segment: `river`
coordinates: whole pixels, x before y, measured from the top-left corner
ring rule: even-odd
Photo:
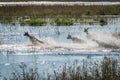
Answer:
[[[13,71],[19,71],[19,66],[21,62],[26,64],[29,68],[38,68],[40,72],[51,73],[55,70],[59,70],[60,66],[67,65],[69,66],[76,62],[79,64],[84,61],[100,61],[104,55],[117,57],[119,60],[120,48],[120,35],[119,37],[120,29],[120,19],[119,17],[117,18],[109,18],[108,20],[109,24],[102,26],[98,24],[91,25],[87,24],[84,24],[69,26],[22,26],[17,23],[15,25],[9,24],[0,24],[0,71],[2,76],[6,76],[4,75],[10,76]],[[34,36],[43,41],[49,43],[46,45],[32,45],[32,44],[28,37],[24,36],[24,32],[28,32],[29,34]],[[78,37],[86,42],[83,43],[75,43],[73,42],[69,39],[67,39],[69,33],[72,36]],[[84,28],[86,28],[89,27],[89,33],[91,34],[92,38],[91,40],[91,37],[87,37],[85,31],[84,33]]]

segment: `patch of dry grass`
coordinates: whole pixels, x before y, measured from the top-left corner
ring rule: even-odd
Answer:
[[[53,17],[61,15],[63,16],[72,17],[76,17],[76,18],[80,17],[84,15],[88,16],[101,15],[120,15],[120,5],[111,5],[105,6],[99,5],[83,6],[85,5],[79,6],[81,5],[67,6],[63,6],[59,5],[49,6],[42,5],[40,6],[1,6],[0,9],[0,16],[8,16],[6,17],[13,16],[28,16],[37,17],[37,16],[45,18],[46,17]]]

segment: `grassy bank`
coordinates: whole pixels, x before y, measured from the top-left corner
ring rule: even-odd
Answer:
[[[46,21],[44,19],[40,19],[39,18],[35,19],[28,19],[27,21],[27,19],[20,22],[20,24],[24,26],[24,25],[35,26],[41,26],[46,24]]]
[[[27,26],[25,25],[32,26],[44,26],[48,25],[51,26],[49,25],[54,26],[56,25],[57,26],[64,26],[77,25],[84,24],[95,25],[93,24],[106,25],[108,23],[109,23],[107,19],[109,18],[101,17],[88,17],[84,18],[86,17],[76,18],[71,18],[60,16],[58,16],[54,18],[44,18],[34,17],[36,18],[32,17],[27,17],[29,16],[25,17],[14,17],[10,18],[12,17],[7,18],[9,17],[5,18],[7,17],[3,18],[5,17],[0,18],[0,23],[7,24],[11,24],[15,25],[16,23],[16,22],[20,24],[22,26]]]
[[[22,74],[20,71],[14,72],[10,75],[12,75],[9,79],[5,77],[4,76],[4,80],[120,80],[120,65],[118,61],[116,59],[108,57],[104,57],[104,58],[100,63],[98,62],[85,62],[81,63],[84,65],[78,65],[80,66],[75,65],[79,63],[77,63],[72,66],[68,66],[64,65],[61,71],[58,71],[54,70],[52,76],[49,72],[46,77],[46,74],[39,74],[39,71],[37,69],[33,69],[27,70],[27,65],[26,65],[23,63],[19,66],[22,72]]]
[[[21,25],[33,25],[37,26],[41,25],[45,25],[49,23],[51,25],[73,25],[75,23],[82,23],[95,24],[93,23],[102,24],[107,24],[107,23],[106,19],[104,19],[98,16],[113,15],[120,15],[120,5],[111,5],[113,6],[109,5],[107,6],[97,5],[87,6],[81,5],[83,6],[78,5],[70,6],[59,6],[61,5],[47,6],[43,5],[39,6],[35,5],[37,6],[1,6],[0,9],[0,22],[3,23],[15,23],[16,21],[16,20],[20,22]],[[48,18],[49,20],[49,21],[47,20]],[[93,17],[96,16],[98,17]]]
[[[108,23],[106,18],[85,18],[87,19],[81,18],[77,19],[73,18],[69,18],[65,17],[67,18],[63,17],[58,17],[54,18],[49,18],[51,19],[45,18],[34,18],[22,19],[22,21],[20,21],[20,24],[23,26],[27,25],[32,26],[39,26],[46,25],[50,25],[55,26],[53,25],[62,26],[67,26],[74,25],[79,24],[77,25],[82,24],[88,24],[92,25],[95,24],[106,25]]]
[[[14,16],[26,16],[37,17],[37,16],[45,18],[46,17],[54,17],[59,15],[67,17],[70,17],[74,18],[72,17],[78,18],[82,16],[87,16],[102,15],[120,15],[120,5],[111,5],[101,6],[103,5],[99,6],[101,5],[86,6],[82,5],[83,6],[78,5],[70,6],[62,6],[60,5],[48,6],[43,5],[39,6],[35,5],[37,6],[1,6],[0,9],[0,16],[7,16],[5,17]]]

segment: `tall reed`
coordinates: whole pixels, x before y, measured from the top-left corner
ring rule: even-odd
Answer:
[[[36,68],[34,69],[27,70],[27,66],[23,63],[21,63],[20,68],[22,70],[22,74],[13,73],[11,78],[3,78],[6,80],[120,80],[120,65],[118,61],[118,60],[112,57],[104,57],[102,61],[100,62],[93,62],[89,61],[87,62],[83,62],[83,65],[76,65],[79,63],[76,63],[72,66],[68,66],[64,65],[62,69],[62,71],[58,71],[54,70],[54,72],[53,70],[54,74],[49,74],[48,72],[47,76],[43,75],[44,76],[40,76],[43,74],[39,74],[39,72]],[[18,71],[19,73],[21,72],[19,71]]]

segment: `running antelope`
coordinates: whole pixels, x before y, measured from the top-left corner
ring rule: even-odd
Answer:
[[[71,39],[73,41],[71,42],[78,43],[83,43],[85,41],[81,39],[76,37],[72,37],[71,35],[68,35],[67,39]]]
[[[27,32],[26,33],[25,31],[24,36],[27,36],[32,43],[32,44],[36,45],[40,44],[44,44],[44,42],[38,39],[32,35]]]

